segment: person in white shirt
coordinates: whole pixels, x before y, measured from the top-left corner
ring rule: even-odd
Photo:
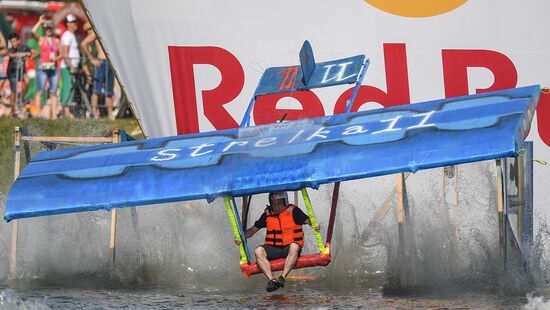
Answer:
[[[73,85],[73,81],[71,75],[77,72],[80,59],[79,45],[76,39],[75,33],[78,29],[76,17],[72,14],[66,16],[65,22],[67,29],[63,34],[61,38],[61,53],[62,61],[60,66],[61,70],[62,85],[61,92],[61,103],[64,109],[64,115],[67,117],[74,117],[70,111],[70,107],[74,105],[73,99],[70,93]]]

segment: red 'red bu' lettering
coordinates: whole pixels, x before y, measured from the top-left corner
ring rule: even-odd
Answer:
[[[402,43],[394,43],[390,44],[384,44],[384,55],[386,75],[386,83],[387,93],[378,88],[368,85],[361,85],[355,101],[351,109],[352,113],[358,111],[361,106],[368,102],[376,102],[386,107],[410,103],[408,71],[406,52],[406,45]],[[347,100],[350,98],[354,88],[350,88],[339,97],[335,105],[334,114],[344,113]]]
[[[494,77],[494,82],[490,87],[483,89],[476,89],[476,93],[480,93],[517,87],[517,72],[515,67],[511,60],[503,54],[495,51],[487,50],[442,50],[442,56],[445,92],[447,98],[459,96],[468,95],[468,84],[467,67],[481,67],[490,70]]]
[[[313,91],[295,91],[291,93],[283,93],[266,95],[258,97],[253,110],[254,121],[256,125],[274,123],[278,121],[287,113],[285,120],[294,120],[317,117],[325,115],[322,103]],[[302,106],[302,110],[287,109],[276,109],[277,102],[281,99],[286,97],[292,97],[299,101]]]
[[[550,94],[546,88],[540,95],[540,97],[536,111],[537,115],[537,123],[538,131],[539,135],[545,144],[550,147]]]
[[[195,87],[195,79],[193,65],[198,64],[208,64],[217,68],[221,74],[221,82],[216,88],[202,91],[204,114],[216,129],[224,129],[238,127],[238,123],[234,120],[223,106],[237,97],[244,85],[244,73],[241,65],[237,58],[227,50],[217,47],[192,47],[168,46],[177,129],[179,134],[199,132],[199,126]]]

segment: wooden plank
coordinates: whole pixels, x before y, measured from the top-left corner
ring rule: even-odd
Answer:
[[[400,173],[396,175],[397,183],[396,187],[397,199],[397,220],[400,225],[404,222],[404,199],[403,190],[404,174]]]
[[[110,241],[109,245],[111,252],[112,263],[114,267],[114,265],[116,258],[116,237],[117,215],[117,209],[113,209],[111,212],[111,220]],[[112,133],[111,142],[116,143],[120,142],[120,130],[117,128],[115,128]]]
[[[498,245],[499,269],[504,272],[505,260],[505,246],[506,248],[505,240],[504,211],[504,197],[503,178],[502,159],[496,160],[497,170],[497,201],[498,223],[498,229],[499,239]]]
[[[442,171],[441,186],[442,199],[444,204],[446,205],[447,204],[446,193],[446,180],[445,167],[442,167]]]
[[[496,161],[497,163],[497,210],[499,213],[503,213],[504,206],[503,195],[503,177],[501,167],[501,161],[500,159]]]
[[[22,137],[23,142],[24,141],[47,142],[57,142],[78,143],[114,143],[113,139],[110,137],[54,137],[32,136],[26,136]]]
[[[405,233],[406,235],[405,228],[405,194],[404,181],[405,183],[404,174],[399,172],[396,176],[397,185],[396,183],[397,205],[397,212],[398,234],[398,254],[403,261],[405,261],[405,257],[406,253],[405,248],[406,248]]]
[[[17,262],[17,252],[18,230],[18,221],[14,220],[12,223],[11,253],[10,260],[10,276],[12,279],[15,275]],[[14,147],[15,151],[14,166],[14,182],[19,175],[21,167],[21,132],[20,127],[16,126],[15,129],[15,140]]]
[[[523,193],[524,182],[523,169],[523,157],[518,155],[517,160],[517,165],[518,191],[518,209],[517,217],[518,215],[517,224],[517,237],[519,245],[522,245],[523,231]]]
[[[377,213],[377,218],[375,218],[379,221],[383,220],[388,212],[390,210],[391,206],[390,204],[397,191],[397,186],[395,186],[392,190],[386,197],[386,198],[380,207]],[[411,173],[407,172],[406,174],[405,172],[405,180],[409,177]]]
[[[459,204],[459,182],[458,169],[458,165],[455,165],[454,167],[455,171],[454,175],[455,181],[455,190],[454,188],[455,196],[455,206],[458,206]]]

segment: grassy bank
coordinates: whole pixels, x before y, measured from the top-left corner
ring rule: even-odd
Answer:
[[[107,120],[109,119],[60,119],[56,120],[36,119],[30,119],[24,120],[5,118],[0,118],[0,199],[5,198],[7,192],[13,181],[14,169],[14,126],[25,127],[30,135],[41,136],[78,136],[87,137],[110,136],[114,128],[118,128],[126,130],[129,134],[137,138],[144,138],[139,126],[137,120],[133,119]],[[44,146],[38,143],[31,143],[31,154],[34,155],[37,151],[45,150]]]

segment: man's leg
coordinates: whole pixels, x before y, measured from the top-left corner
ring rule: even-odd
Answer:
[[[97,93],[94,92],[91,97],[91,101],[92,111],[93,118],[99,118],[100,116],[100,112],[98,106],[99,97]]]
[[[257,264],[260,269],[268,279],[268,280],[272,280],[273,278],[272,272],[271,270],[271,266],[267,258],[267,254],[264,248],[260,246],[258,246],[255,250],[255,252]]]
[[[299,245],[295,243],[291,243],[289,246],[289,250],[288,255],[285,260],[284,271],[283,269],[282,277],[286,279],[287,276],[294,267],[295,266],[298,259],[299,255],[300,246]]]
[[[12,117],[16,115],[16,104],[15,100],[16,98],[16,94],[17,88],[16,90],[17,85],[17,81],[15,76],[9,76],[8,79],[10,84],[10,88],[11,92],[9,97],[10,109],[10,116],[12,116]]]
[[[73,83],[70,71],[68,68],[61,68],[61,77],[62,81],[61,96],[61,104],[63,107],[64,115],[65,117],[74,118],[69,108],[72,104],[74,92],[71,92]]]
[[[107,62],[105,59],[105,68],[107,73],[106,76],[106,89],[105,102],[107,111],[107,115],[109,119],[114,120],[113,110],[113,106],[112,101],[113,103],[114,83],[114,74]]]

